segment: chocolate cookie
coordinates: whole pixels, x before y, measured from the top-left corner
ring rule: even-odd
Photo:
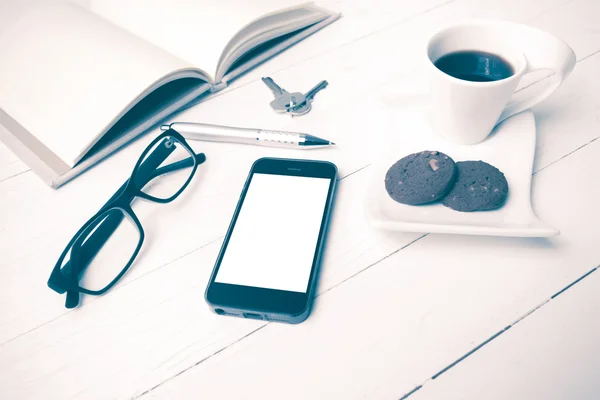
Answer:
[[[497,209],[503,205],[508,195],[508,184],[503,173],[493,166],[482,161],[465,161],[456,163],[457,176],[454,186],[442,201],[444,205],[455,210],[466,212],[490,210]]]
[[[392,199],[400,203],[412,205],[426,204],[437,200],[445,196],[452,187],[455,176],[455,163],[450,157],[443,153],[436,151],[424,151],[409,155],[401,159],[391,166],[385,177],[385,188]]]

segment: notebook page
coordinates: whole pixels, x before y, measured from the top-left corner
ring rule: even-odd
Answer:
[[[3,58],[0,64],[0,108],[8,114],[68,165],[73,166],[87,147],[98,139],[108,125],[135,99],[160,78],[174,71],[188,67],[186,63],[77,6],[59,3],[39,6],[30,10],[0,34],[0,47]]]
[[[144,0],[91,0],[91,10],[123,28],[185,60],[215,77],[219,58],[229,40],[247,24],[266,14],[306,2],[306,0]]]
[[[290,9],[283,13],[272,14],[264,17],[248,25],[240,31],[230,40],[220,58],[217,73],[216,80],[220,81],[232,65],[243,57],[244,54],[248,55],[254,49],[258,48],[262,44],[274,39],[281,38],[292,32],[296,32],[303,28],[313,25],[324,20],[333,14],[327,13],[323,10],[307,4],[303,7]],[[261,54],[267,53],[262,51]]]

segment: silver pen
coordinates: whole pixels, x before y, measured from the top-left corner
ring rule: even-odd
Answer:
[[[174,122],[160,127],[164,131],[172,129],[178,132],[187,139],[195,140],[240,143],[271,146],[278,147],[285,147],[302,149],[317,148],[335,145],[333,142],[308,134],[291,132],[244,128],[215,125],[198,123]]]

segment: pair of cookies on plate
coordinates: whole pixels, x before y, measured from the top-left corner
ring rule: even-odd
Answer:
[[[443,205],[455,210],[467,212],[493,210],[499,208],[505,203],[508,193],[508,184],[503,173],[493,166],[482,161],[468,161],[456,162],[449,156],[438,151],[424,151],[417,153],[411,154],[401,159],[392,165],[385,176],[385,187],[387,192],[393,200],[403,204],[418,205],[441,201]]]

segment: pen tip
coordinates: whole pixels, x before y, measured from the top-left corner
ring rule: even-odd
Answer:
[[[330,142],[330,145],[336,145],[336,143],[332,142]]]

